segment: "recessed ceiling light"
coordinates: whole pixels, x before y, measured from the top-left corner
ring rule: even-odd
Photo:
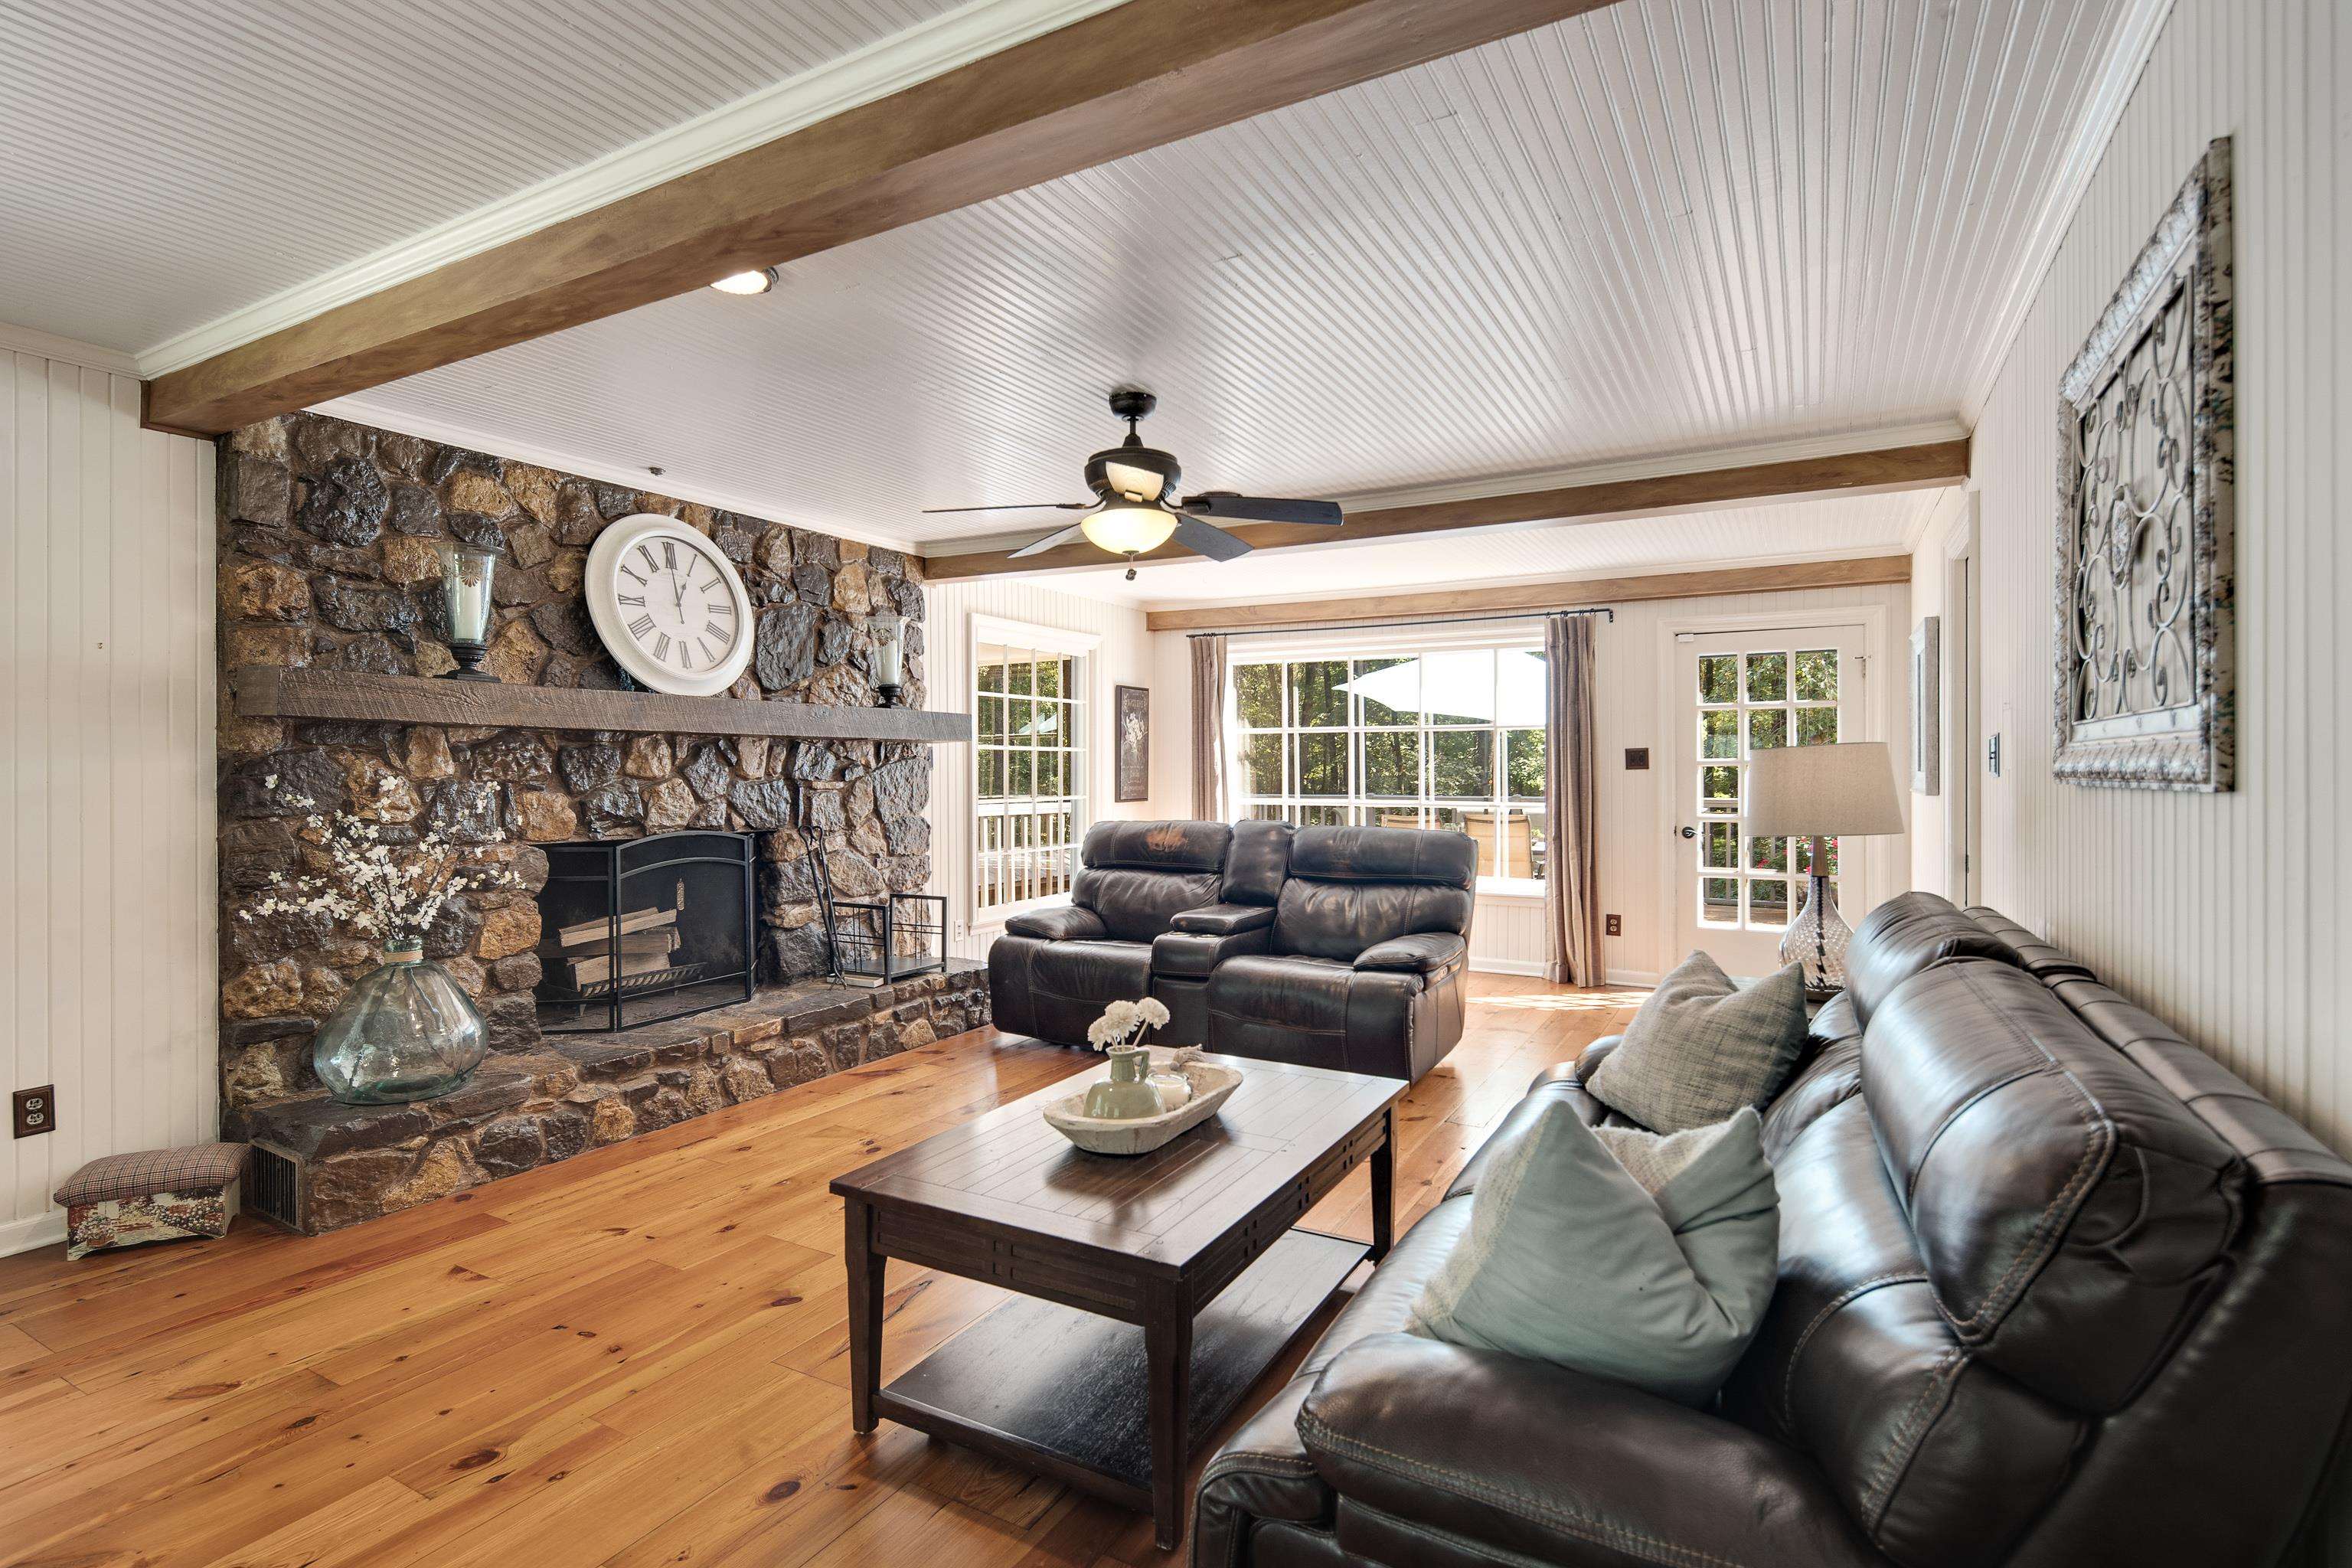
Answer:
[[[723,293],[740,296],[752,296],[769,292],[779,282],[779,274],[776,268],[771,267],[733,274],[712,282],[709,288]]]

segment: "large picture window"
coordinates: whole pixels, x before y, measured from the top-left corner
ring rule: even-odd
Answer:
[[[975,645],[975,739],[974,912],[1001,911],[1068,893],[1073,874],[1073,847],[1083,831],[1087,766],[1086,658],[1070,653],[983,641]]]
[[[1239,739],[1237,770],[1243,815],[1307,826],[1353,825],[1443,828],[1466,832],[1478,841],[1481,877],[1504,883],[1538,881],[1544,876],[1549,822],[1545,807],[1544,657],[1538,648],[1512,646],[1359,655],[1233,660],[1233,701]]]

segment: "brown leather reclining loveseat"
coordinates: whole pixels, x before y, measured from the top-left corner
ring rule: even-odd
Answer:
[[[1233,826],[1199,822],[1100,823],[1086,836],[1071,905],[1013,916],[990,952],[992,1002],[999,1028],[1069,1044],[1085,1044],[1086,1028],[1110,1001],[1154,996],[1170,1007],[1171,1023],[1150,1038],[1167,1045],[1203,1044],[1221,1052],[1418,1080],[1460,1040],[1466,1015],[1466,976],[1475,870],[1474,842],[1465,834],[1384,827],[1309,827],[1251,820]]]
[[[2352,1343],[2344,1331],[2352,1262],[2352,1168],[2226,1069],[2011,921],[1912,893],[1874,910],[1849,950],[1849,988],[1820,1013],[1808,1058],[1763,1116],[1781,1201],[1780,1282],[1765,1322],[1716,1408],[1701,1412],[1591,1375],[1402,1333],[1409,1308],[1466,1224],[1484,1162],[1476,1159],[1378,1268],[1289,1384],[1207,1466],[1197,1503],[1194,1560],[1200,1568],[1652,1563],[1690,1568],[2084,1568],[2092,1563],[2249,1568],[2279,1561],[2313,1503],[2352,1404]],[[1581,1088],[1613,1040],[1541,1077],[1513,1119],[1563,1099],[1590,1121],[1622,1121]]]

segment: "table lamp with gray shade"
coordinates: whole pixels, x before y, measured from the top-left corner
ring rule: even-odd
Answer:
[[[1844,984],[1843,958],[1852,932],[1837,909],[1828,879],[1828,839],[1903,833],[1905,826],[1887,745],[1882,742],[1758,749],[1751,752],[1744,831],[1752,837],[1810,837],[1808,893],[1802,909],[1788,927],[1779,952],[1783,962],[1801,964],[1808,990],[1828,992]]]

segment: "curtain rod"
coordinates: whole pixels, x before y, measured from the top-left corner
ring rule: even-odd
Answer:
[[[1451,626],[1498,621],[1520,621],[1537,619],[1552,615],[1604,616],[1614,623],[1613,606],[1591,607],[1466,616],[1437,617],[1416,620],[1343,623],[1275,628],[1267,630],[1197,631],[1187,634],[1188,639],[1222,636],[1254,637],[1351,630],[1373,631],[1423,626]]]

